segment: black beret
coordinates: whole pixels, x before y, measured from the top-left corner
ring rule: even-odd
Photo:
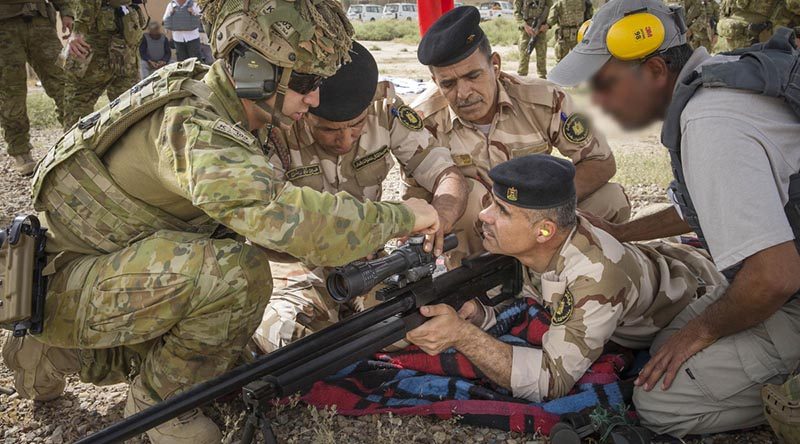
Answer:
[[[433,23],[421,40],[418,49],[418,59],[423,65],[439,67],[452,65],[468,57],[477,49],[479,45],[486,37],[480,26],[480,12],[473,6],[460,6],[446,13]]]
[[[495,196],[514,206],[530,209],[545,209],[559,207],[576,198],[576,192],[574,184],[575,168],[570,161],[545,154],[535,154],[509,160],[496,166],[489,171],[489,175],[493,182],[493,192]]]
[[[351,120],[359,116],[370,104],[374,99],[379,76],[377,63],[368,50],[362,45],[354,41],[350,51],[351,61],[343,66],[332,76],[324,80],[320,86],[320,103],[318,107],[310,109],[310,113],[327,120],[335,122],[343,122]]]

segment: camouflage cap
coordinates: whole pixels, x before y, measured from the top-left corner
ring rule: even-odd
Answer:
[[[197,2],[203,9],[204,18],[210,25],[210,42],[215,58],[226,58],[238,44],[245,43],[275,65],[301,73],[314,74],[326,77],[333,75],[341,64],[349,61],[349,51],[354,31],[339,3],[334,0],[201,0]]]

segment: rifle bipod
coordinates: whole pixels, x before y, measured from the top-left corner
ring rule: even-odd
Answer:
[[[263,380],[257,380],[248,384],[242,388],[242,399],[245,404],[248,417],[244,427],[240,444],[251,444],[257,431],[260,431],[263,439],[266,444],[277,444],[277,439],[272,428],[270,421],[267,417],[268,404],[275,397],[275,385],[271,382]]]

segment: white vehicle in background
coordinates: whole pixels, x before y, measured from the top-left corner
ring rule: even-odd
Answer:
[[[509,18],[513,17],[513,6],[510,2],[504,1],[495,1],[491,2],[485,2],[480,5],[479,10],[481,16],[481,20],[489,20],[501,17],[505,17]]]
[[[359,21],[374,21],[381,18],[382,11],[381,6],[372,4],[362,4],[358,5],[351,5],[347,12],[348,19],[352,21],[358,20]]]
[[[418,20],[417,11],[417,5],[413,3],[389,3],[384,6],[382,17],[385,19],[409,20]]]

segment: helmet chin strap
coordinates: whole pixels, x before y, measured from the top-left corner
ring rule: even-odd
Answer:
[[[290,68],[283,68],[280,79],[275,95],[276,98],[274,106],[267,105],[266,100],[255,101],[256,105],[258,106],[271,116],[271,125],[276,125],[281,124],[287,127],[293,125],[293,120],[289,117],[283,114],[282,110],[286,93],[288,90],[289,81],[293,70]]]

